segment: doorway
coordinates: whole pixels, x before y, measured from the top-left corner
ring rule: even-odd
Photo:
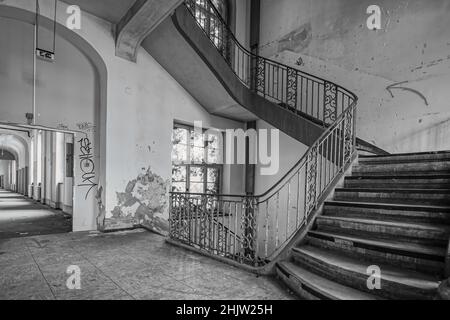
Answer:
[[[23,237],[39,235],[71,232],[73,228],[74,165],[74,134],[42,129],[37,129],[9,126],[1,126],[0,131],[0,239]]]

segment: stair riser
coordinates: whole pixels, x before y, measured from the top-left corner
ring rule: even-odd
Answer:
[[[450,212],[445,213],[443,212],[428,212],[412,211],[390,210],[386,210],[375,208],[346,207],[340,206],[333,206],[325,205],[324,210],[324,216],[334,216],[350,218],[354,218],[371,219],[379,221],[392,221],[396,222],[401,221],[417,222],[432,223],[450,224]]]
[[[373,202],[378,203],[396,203],[424,205],[430,205],[443,206],[450,205],[450,194],[446,193],[426,193],[426,194],[398,192],[358,192],[336,191],[334,200],[341,201]]]
[[[372,259],[380,262],[389,264],[393,266],[405,268],[437,276],[443,276],[444,268],[444,262],[441,262],[423,258],[414,257],[415,253],[410,253],[404,254],[392,252],[387,252],[382,248],[368,248],[363,244],[344,241],[338,239],[330,240],[326,240],[308,236],[307,241],[310,245],[339,252],[350,257],[357,257],[362,260]],[[443,257],[434,257],[434,259],[439,259],[443,260]]]
[[[276,273],[278,278],[290,289],[297,295],[302,298],[308,300],[331,300],[326,297],[321,296],[306,286],[304,284],[294,277],[287,276],[277,265],[276,269]]]
[[[374,188],[397,189],[450,189],[450,180],[446,179],[420,180],[398,180],[394,179],[390,180],[370,179],[363,179],[359,180],[349,179],[345,179],[345,188]]]
[[[335,232],[340,234],[364,236],[369,236],[372,238],[409,241],[421,244],[427,244],[439,246],[447,246],[450,233],[436,230],[436,231],[413,229],[406,227],[398,227],[367,224],[357,222],[333,220],[326,219],[322,218],[317,219],[318,230]]]
[[[332,279],[340,284],[373,294],[379,295],[389,299],[433,299],[436,294],[436,290],[423,290],[400,283],[393,282],[382,279],[381,282],[381,290],[370,290],[367,285],[367,280],[369,279],[369,275],[365,275],[331,265],[324,262],[302,254],[295,251],[293,255],[295,262],[307,269],[329,279]],[[372,264],[367,264],[368,268]]]

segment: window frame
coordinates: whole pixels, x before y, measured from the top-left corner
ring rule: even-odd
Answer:
[[[174,123],[173,130],[180,129],[184,129],[188,131],[186,150],[186,162],[180,161],[174,161],[172,158],[172,170],[175,167],[184,167],[186,171],[186,181],[175,181],[173,178],[173,173],[172,171],[171,188],[172,192],[177,192],[173,190],[173,183],[185,183],[185,191],[180,193],[191,193],[191,168],[202,168],[203,174],[203,190],[202,194],[207,194],[220,195],[223,188],[223,178],[224,164],[212,164],[208,163],[208,139],[204,139],[204,146],[202,147],[204,150],[203,163],[193,162],[192,159],[192,154],[191,152],[192,148],[191,143],[193,135],[195,132],[193,126],[178,123]],[[208,181],[208,169],[215,169],[218,171],[217,182],[217,193],[208,193],[208,186],[211,182]],[[224,146],[223,144],[220,150],[222,158],[224,154]],[[209,129],[203,129],[203,134]],[[174,145],[172,140],[172,153],[173,151]],[[223,140],[224,142],[224,134],[221,132]]]

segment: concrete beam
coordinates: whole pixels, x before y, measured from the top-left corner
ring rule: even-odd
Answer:
[[[176,9],[185,0],[137,0],[127,13],[118,24],[116,28],[116,55],[125,59],[136,62],[138,49],[145,37]]]

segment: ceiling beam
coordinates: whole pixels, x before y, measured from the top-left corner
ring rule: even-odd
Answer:
[[[136,63],[137,57],[137,51],[145,37],[179,6],[185,0],[137,0],[127,13],[116,26],[116,55]]]

